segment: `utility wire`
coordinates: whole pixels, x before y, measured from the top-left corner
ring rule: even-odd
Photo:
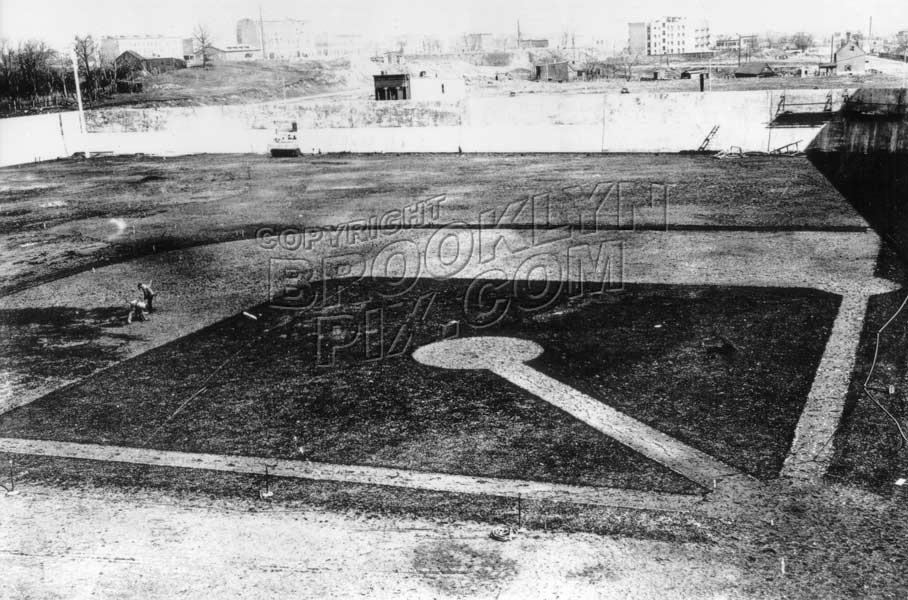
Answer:
[[[151,433],[145,441],[143,445],[147,446],[155,436],[181,412],[190,402],[206,392],[208,388],[206,385],[215,375],[247,349],[261,338],[275,329],[285,326],[293,322],[292,318],[278,321],[278,323],[261,331],[255,338],[249,340],[212,370],[205,379],[200,382],[200,388],[190,396],[162,423]]]
[[[880,345],[881,335],[898,316],[908,304],[908,296],[907,296],[898,309],[882,327],[876,332],[876,340],[873,358],[869,372],[863,384],[864,393],[882,410],[895,425],[901,438],[899,449],[903,449],[908,442],[908,436],[897,418],[879,402],[875,396],[870,391],[869,384],[877,363]]]

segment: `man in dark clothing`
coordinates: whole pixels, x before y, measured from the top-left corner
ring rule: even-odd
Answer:
[[[144,302],[147,307],[148,312],[154,312],[153,300],[155,295],[156,295],[149,285],[143,283],[139,283],[138,288],[143,295]]]

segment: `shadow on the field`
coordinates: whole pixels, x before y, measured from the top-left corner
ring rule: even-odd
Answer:
[[[892,417],[903,423],[908,416],[906,385],[908,381],[908,362],[905,349],[908,345],[908,308],[896,313],[906,298],[905,288],[893,292],[872,297],[869,302],[848,395],[844,407],[843,415],[834,440],[835,454],[826,476],[829,481],[861,486],[884,495],[893,494],[893,483],[908,471],[908,454],[904,450],[900,432]],[[874,275],[908,286],[908,265],[901,257],[893,244],[883,240],[878,257]],[[876,365],[869,386],[882,406],[878,406],[862,389],[872,365]],[[888,322],[888,326],[881,336],[877,349],[877,332]],[[894,393],[888,394],[888,385],[893,385]]]
[[[127,309],[121,306],[93,308],[88,310],[69,307],[59,307],[0,310],[0,355],[10,370],[25,373],[34,378],[84,376],[93,372],[98,368],[122,359],[120,347],[139,337],[131,333],[111,331],[124,325]]]

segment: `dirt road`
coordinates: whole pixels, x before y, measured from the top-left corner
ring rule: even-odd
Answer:
[[[305,510],[271,509],[266,503],[216,502],[201,498],[175,498],[157,495],[126,497],[112,492],[59,490],[33,487],[16,496],[0,496],[0,560],[5,564],[1,598],[236,598],[285,596],[299,598],[437,598],[460,597],[495,598],[666,598],[739,598],[741,579],[738,569],[717,559],[708,548],[699,545],[602,538],[590,535],[527,533],[506,544],[489,539],[490,526],[474,524],[440,524],[427,521],[375,519]]]

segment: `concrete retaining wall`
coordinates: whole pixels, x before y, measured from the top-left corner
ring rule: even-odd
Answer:
[[[50,160],[69,155],[78,150],[80,142],[78,115],[74,112],[0,119],[0,166],[28,163],[37,161]]]
[[[415,127],[452,126],[461,124],[463,109],[460,103],[413,101],[400,102],[361,100],[336,100],[332,102],[282,102],[259,104],[192,107],[102,109],[85,113],[88,132],[139,132],[181,129],[195,123],[228,123],[232,126],[273,131],[275,122],[296,121],[301,128]]]
[[[0,120],[0,166],[69,155],[77,150],[161,154],[266,152],[274,122],[296,120],[300,125],[299,139],[302,152],[674,152],[696,149],[715,124],[720,128],[709,149],[717,150],[739,145],[744,150],[766,151],[798,140],[808,144],[821,128],[770,129],[768,125],[783,91],[749,91],[741,92],[637,94],[524,94],[512,97],[479,97],[457,102],[296,101],[255,105],[145,109],[103,109],[86,113],[89,134],[81,137],[75,113]],[[813,102],[817,111],[826,100],[827,90],[785,91],[788,102]],[[834,96],[840,100],[844,91],[836,90]]]

